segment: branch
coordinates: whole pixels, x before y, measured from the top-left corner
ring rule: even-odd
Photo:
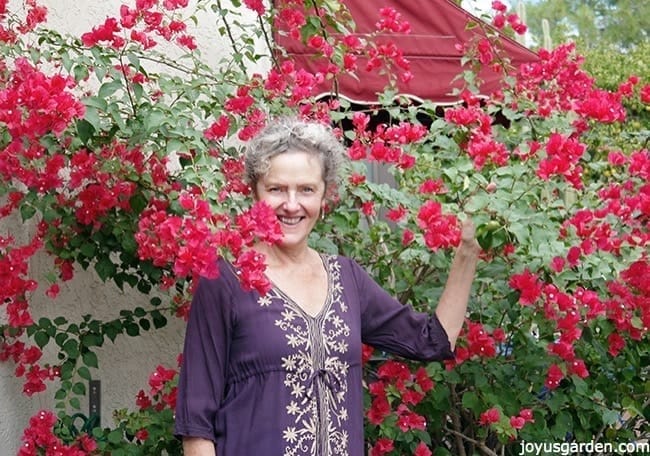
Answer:
[[[451,419],[455,429],[447,429],[455,436],[457,451],[459,456],[466,456],[466,453],[463,440],[473,441],[466,436],[461,432],[462,426],[461,428],[460,418],[456,412],[452,409],[450,412]],[[454,408],[459,406],[458,396],[455,387],[455,385],[451,385],[450,389],[452,397],[452,402]]]
[[[128,77],[125,65],[123,60],[124,56],[125,48],[120,53],[119,57],[120,65],[120,71],[124,79],[125,90],[129,99],[129,102],[131,106],[133,115],[135,118],[137,115],[137,107],[133,95],[130,81]]]
[[[431,269],[429,265],[425,264],[419,266],[415,274],[414,285],[419,284],[422,279],[428,275]],[[414,288],[410,286],[410,288],[400,295],[399,294],[398,300],[403,303],[405,303],[413,297],[415,293]]]
[[[264,25],[264,21],[263,21],[261,16],[258,16],[258,19],[262,33],[263,33],[264,39],[269,50],[270,57],[275,68],[279,68],[280,67],[279,63],[276,58],[274,51],[275,45],[268,33]]]
[[[229,39],[233,50],[233,55],[240,55],[240,51],[236,44],[236,40],[233,35],[230,25],[225,19],[225,15],[221,14],[222,19]],[[246,68],[242,60],[238,61],[241,70],[246,74]],[[224,8],[222,8],[221,0],[217,0],[217,5],[220,11]]]
[[[462,441],[464,440],[469,442],[476,446],[479,450],[483,452],[483,454],[490,456],[500,456],[488,447],[481,441],[473,439],[454,429],[451,429],[445,426],[444,430],[452,434],[458,438],[456,439]],[[463,455],[465,454],[464,447],[461,446]]]

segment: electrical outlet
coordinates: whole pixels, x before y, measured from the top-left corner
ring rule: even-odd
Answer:
[[[97,426],[100,426],[101,404],[101,385],[100,380],[90,380],[89,385],[89,417],[95,417],[97,421]]]

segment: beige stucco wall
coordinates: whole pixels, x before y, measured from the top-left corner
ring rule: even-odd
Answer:
[[[101,410],[102,426],[111,424],[111,410],[127,407],[135,408],[135,396],[140,389],[148,389],[147,381],[150,374],[160,362],[173,367],[182,345],[184,322],[171,318],[166,328],[136,338],[120,337],[114,345],[109,341],[98,351],[100,368],[91,374],[101,381],[102,395]],[[33,317],[37,320],[41,316],[65,316],[71,321],[79,321],[83,314],[91,313],[100,319],[115,318],[123,307],[131,308],[138,302],[146,306],[149,300],[136,291],[121,291],[114,285],[101,283],[94,272],[80,271],[72,282],[62,284],[61,293],[55,301],[42,297],[37,293],[32,300]],[[15,366],[11,363],[0,363],[0,456],[17,454],[23,429],[27,426],[29,418],[42,408],[52,409],[54,385],[44,393],[28,398],[22,394],[23,379],[16,379],[13,373]],[[133,5],[135,1],[121,0],[89,1],[85,0],[38,0],[49,9],[48,23],[56,30],[78,36],[104,21],[107,16],[118,16],[121,3]],[[214,16],[200,18],[198,28],[194,31],[201,51],[207,62],[216,61],[219,54],[227,51],[228,47],[214,32]],[[20,241],[27,241],[30,227],[22,225],[18,218],[0,220],[0,233],[4,235],[10,232]],[[33,261],[32,267],[37,271],[46,272],[51,268],[51,260],[40,257]],[[25,3],[21,0],[11,0],[9,8],[19,8]],[[264,64],[250,71],[263,71]],[[82,404],[83,411],[87,413],[87,404]],[[45,353],[52,359],[53,353]]]

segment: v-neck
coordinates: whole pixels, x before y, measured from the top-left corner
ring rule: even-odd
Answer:
[[[330,269],[324,255],[318,252],[318,254],[326,274],[327,287],[325,299],[317,313],[312,315],[308,312],[298,303],[267,276],[272,286],[272,289],[288,304],[297,311],[304,317],[312,320],[316,320],[326,313],[327,309],[331,304],[331,290],[332,282]]]

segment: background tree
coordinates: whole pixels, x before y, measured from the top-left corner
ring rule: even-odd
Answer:
[[[650,3],[631,0],[542,0],[538,1],[525,1],[527,22],[535,45],[539,46],[543,43],[542,20],[548,19],[553,46],[562,43],[570,39],[576,41],[582,50],[602,46],[604,42],[610,44],[621,50],[625,50],[633,47],[637,44],[647,42],[649,38],[650,22]]]

